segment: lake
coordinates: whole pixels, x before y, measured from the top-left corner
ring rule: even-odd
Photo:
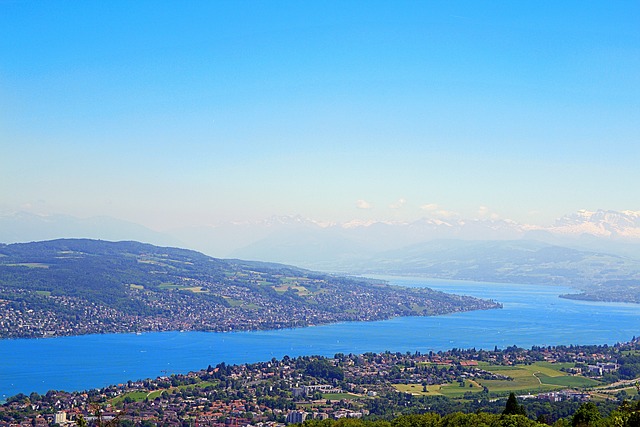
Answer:
[[[532,285],[502,284],[384,277],[393,284],[405,286],[426,286],[442,291],[493,299],[504,304],[504,309],[461,313],[432,317],[409,317],[373,322],[352,322],[285,330],[223,333],[188,332],[94,335],[40,339],[0,340],[0,401],[18,393],[45,392],[51,389],[72,391],[99,387],[134,380],[196,370],[220,363],[247,363],[291,356],[315,354],[329,356],[339,353],[355,353],[389,351],[438,351],[453,348],[504,348],[511,345],[529,348],[534,345],[585,344],[612,344],[629,340],[640,333],[640,304],[590,302],[561,299],[557,295],[573,292],[567,288]]]

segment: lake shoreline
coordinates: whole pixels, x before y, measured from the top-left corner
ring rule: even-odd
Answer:
[[[640,335],[640,314],[636,307],[626,304],[577,301],[557,298],[564,289],[545,286],[474,283],[438,282],[419,279],[399,279],[391,281],[393,285],[426,286],[448,292],[469,294],[501,301],[504,309],[475,311],[428,317],[399,317],[383,321],[363,322],[345,322],[309,327],[259,331],[220,333],[194,332],[153,332],[137,334],[101,334],[61,337],[54,339],[22,339],[0,340],[0,358],[4,362],[0,370],[0,398],[27,391],[45,392],[51,389],[85,390],[142,378],[154,378],[163,373],[184,373],[222,362],[233,364],[256,362],[286,356],[316,355],[331,356],[337,353],[356,354],[385,351],[439,351],[454,348],[502,348],[513,345],[528,349],[531,345],[612,344]]]

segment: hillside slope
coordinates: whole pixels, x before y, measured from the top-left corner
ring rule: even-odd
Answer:
[[[197,252],[183,249],[159,247],[135,242],[112,242],[82,239],[63,239],[51,241],[6,245],[0,246],[0,337],[31,337],[96,333],[162,330],[204,330],[221,331],[283,328],[342,321],[363,321],[385,319],[396,316],[435,315],[453,312],[500,307],[494,302],[446,294],[428,289],[405,289],[390,286],[383,282],[363,280],[318,273],[284,265],[212,258]]]

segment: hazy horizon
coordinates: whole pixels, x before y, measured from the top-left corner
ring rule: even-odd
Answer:
[[[639,210],[640,120],[640,5],[632,2],[521,2],[500,4],[389,2],[212,2],[122,1],[75,3],[8,1],[0,3],[0,180],[0,210],[69,215],[80,218],[109,216],[158,230],[295,215],[322,221],[410,221],[422,218],[504,219],[544,226],[565,215],[584,209]]]

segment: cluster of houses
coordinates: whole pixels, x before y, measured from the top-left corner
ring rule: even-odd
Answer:
[[[618,364],[610,362],[599,362],[594,365],[588,365],[587,367],[589,375],[596,376],[601,376],[606,373],[610,373],[618,370],[619,366]]]
[[[334,385],[326,385],[323,384],[319,385],[303,385],[300,387],[295,387],[291,389],[294,398],[301,397],[309,397],[316,393],[328,394],[331,393],[342,393],[342,389],[332,386]]]

